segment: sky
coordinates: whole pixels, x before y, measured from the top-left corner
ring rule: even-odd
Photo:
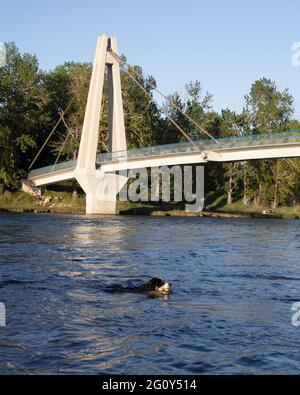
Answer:
[[[300,65],[297,67],[292,65],[292,44],[300,41],[300,0],[253,0],[249,1],[227,0],[109,0],[105,1],[101,0],[0,0],[0,42],[14,41],[21,51],[37,55],[42,69],[49,70],[66,61],[88,62],[93,60],[98,34],[117,35],[119,43],[119,52],[126,55],[129,63],[141,65],[145,73],[154,76],[161,91],[167,94],[177,91],[183,93],[185,84],[199,79],[204,89],[214,95],[213,107],[217,112],[226,107],[240,112],[244,104],[244,95],[250,91],[251,85],[257,78],[266,77],[275,80],[279,89],[288,88],[295,99],[296,118],[300,119]]]

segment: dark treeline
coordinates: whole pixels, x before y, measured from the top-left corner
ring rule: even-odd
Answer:
[[[39,149],[60,117],[62,121],[35,164],[36,167],[52,164],[58,159],[62,160],[76,158],[83,121],[92,66],[90,63],[80,63],[68,62],[48,72],[40,71],[37,57],[27,54],[21,54],[14,43],[7,43],[7,64],[0,69],[0,192],[4,190],[16,190]],[[213,95],[203,91],[199,81],[188,83],[185,88],[185,94],[173,93],[171,97],[178,107],[206,129],[213,137],[222,137],[300,129],[300,124],[294,117],[293,99],[288,90],[279,90],[275,82],[265,78],[253,82],[249,93],[244,96],[244,108],[240,114],[228,109],[221,110],[221,115],[212,109]],[[206,169],[206,194],[227,195],[227,201],[230,205],[234,199],[241,199],[245,205],[253,204],[275,208],[279,205],[296,205],[300,198],[300,161],[296,159],[248,161],[225,164],[207,164]],[[121,74],[127,140],[129,148],[178,142],[185,140],[157,107],[131,79],[127,74]],[[186,132],[193,139],[206,139],[206,135],[200,132],[177,110],[171,105],[165,102],[164,109]],[[108,150],[108,126],[107,95],[105,89],[103,103],[103,113],[99,131],[99,150],[104,152]],[[150,84],[141,79],[140,82],[152,96],[152,86],[156,84],[154,77],[146,77]],[[138,65],[131,68],[137,73],[142,74],[142,70]]]

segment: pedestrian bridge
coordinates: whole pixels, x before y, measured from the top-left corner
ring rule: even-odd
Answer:
[[[292,130],[290,131],[255,134],[223,138],[213,140],[209,139],[190,142],[185,142],[139,148],[113,152],[101,153],[97,153],[95,165],[98,170],[106,172],[112,172],[122,170],[168,165],[193,164],[211,162],[223,162],[259,159],[277,158],[296,157],[300,156],[300,130]],[[75,178],[75,171],[77,164],[77,160],[71,160],[34,170],[29,173],[28,177],[36,186],[40,186],[50,184],[69,179]]]
[[[72,179],[76,179],[86,194],[86,213],[116,213],[116,197],[128,180],[125,170],[165,166],[196,164],[203,164],[209,162],[224,162],[274,158],[300,157],[300,130],[293,130],[281,132],[250,134],[216,139],[198,123],[187,114],[182,111],[171,99],[164,95],[154,86],[140,74],[136,74],[125,61],[118,56],[117,42],[116,38],[102,35],[98,39],[81,137],[77,159],[59,163],[59,155],[54,165],[30,171],[27,178],[31,186],[37,187]],[[166,100],[188,120],[189,124],[210,138],[196,141],[192,141],[187,131],[183,130],[169,114],[165,114],[167,119],[181,134],[188,141],[178,143],[140,148],[127,149],[121,87],[120,68],[137,84],[155,105],[163,111],[163,107],[158,103],[145,87],[150,84],[150,90],[154,90]],[[102,109],[102,100],[105,72],[107,76],[108,87],[109,153],[97,153],[100,120]],[[67,107],[56,124],[33,161],[31,167],[59,124],[62,120]],[[106,195],[108,188],[111,193]],[[67,133],[65,144],[68,137]]]

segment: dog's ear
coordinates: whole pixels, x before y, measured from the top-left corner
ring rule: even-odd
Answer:
[[[157,283],[158,285],[158,287],[160,287],[164,285],[165,283],[165,281],[164,280],[159,278]]]
[[[150,285],[148,286],[155,286],[155,279],[154,278],[150,280],[148,284]]]

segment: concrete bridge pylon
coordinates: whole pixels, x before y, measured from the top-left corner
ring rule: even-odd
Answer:
[[[106,173],[100,170],[96,170],[96,161],[99,131],[99,125],[101,118],[101,107],[103,96],[103,92],[105,73],[107,69],[108,91],[109,129],[109,152],[123,151],[127,150],[122,96],[121,87],[120,69],[118,61],[112,56],[111,51],[117,54],[118,52],[116,37],[109,37],[105,35],[101,35],[98,39],[89,90],[85,115],[76,167],[74,173],[76,179],[86,194],[86,213],[91,214],[116,214],[116,199],[119,192],[127,182],[127,177],[113,173]]]

